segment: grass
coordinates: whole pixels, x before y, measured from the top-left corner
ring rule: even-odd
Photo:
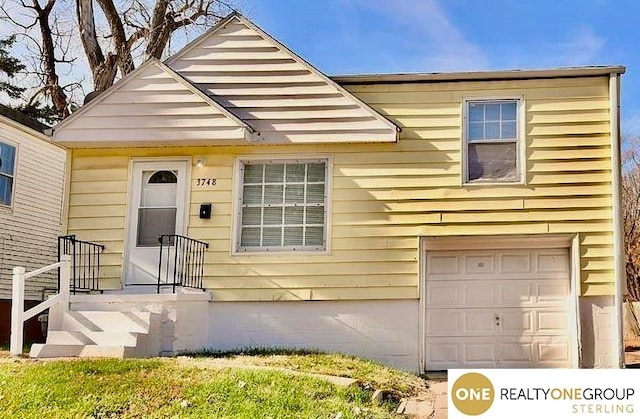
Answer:
[[[196,358],[221,358],[233,360],[241,364],[286,368],[298,371],[354,378],[365,388],[382,390],[398,398],[414,395],[418,391],[425,386],[422,379],[415,375],[384,366],[375,362],[361,359],[356,357],[332,353],[324,353],[316,351],[264,348],[250,348],[245,350],[224,352],[212,351],[203,351],[189,354]]]
[[[228,365],[208,367],[207,362],[220,360],[221,354],[216,354],[217,359],[205,358],[201,352],[198,358],[186,359],[114,360],[87,360],[42,362],[6,360],[0,363],[0,418],[83,417],[106,418],[214,417],[219,418],[386,418],[393,417],[394,404],[375,405],[371,400],[373,386],[381,382],[397,395],[412,393],[410,386],[422,383],[419,378],[366,361],[340,355],[295,353],[287,355],[280,353],[245,355],[234,353],[222,358]],[[364,380],[362,386],[339,387],[312,376],[292,375],[286,371],[247,368],[252,365],[282,367],[311,372],[334,373]],[[236,362],[243,367],[233,367]]]

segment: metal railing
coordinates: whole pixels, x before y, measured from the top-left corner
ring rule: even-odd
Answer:
[[[71,258],[71,278],[70,283],[71,291],[74,295],[77,291],[85,292],[94,291],[100,291],[100,286],[99,282],[101,265],[100,264],[101,254],[104,250],[106,246],[86,241],[78,240],[75,235],[58,236],[58,260],[60,261],[62,255],[69,255]],[[60,289],[60,280],[58,280],[58,289]]]
[[[177,286],[204,289],[203,283],[204,271],[204,261],[206,250],[210,247],[208,243],[193,239],[185,236],[177,235],[163,235],[159,237],[160,247],[157,290],[159,294],[162,286],[171,286],[174,294]]]

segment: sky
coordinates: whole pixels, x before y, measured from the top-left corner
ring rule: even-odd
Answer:
[[[303,58],[328,75],[363,73],[393,73],[551,68],[590,65],[624,65],[628,69],[622,77],[622,134],[628,136],[640,136],[640,13],[640,0],[314,0],[240,0],[243,14]]]

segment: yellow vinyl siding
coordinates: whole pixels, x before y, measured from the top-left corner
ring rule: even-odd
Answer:
[[[270,145],[157,148],[73,149],[69,225],[69,232],[107,245],[105,284],[120,286],[130,157],[190,156],[207,158],[206,167],[192,169],[188,236],[211,243],[206,258],[206,285],[218,300],[260,300],[418,298],[419,266],[419,236],[525,235],[530,234],[579,234],[582,295],[613,294],[611,183],[608,77],[490,82],[459,82],[345,86],[349,90],[403,128],[397,144]],[[232,210],[236,181],[233,177],[236,156],[299,156],[330,155],[332,159],[332,185],[330,209],[330,247],[328,254],[297,253],[231,255],[235,215]],[[525,129],[525,185],[462,185],[461,162],[462,102],[465,97],[507,97],[522,96],[526,114]],[[213,203],[212,220],[199,220],[198,211],[201,202]],[[210,190],[197,187],[196,178],[217,178],[217,185]]]

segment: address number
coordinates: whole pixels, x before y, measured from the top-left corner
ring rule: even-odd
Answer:
[[[217,179],[213,178],[197,178],[197,186],[216,186],[217,183]]]

